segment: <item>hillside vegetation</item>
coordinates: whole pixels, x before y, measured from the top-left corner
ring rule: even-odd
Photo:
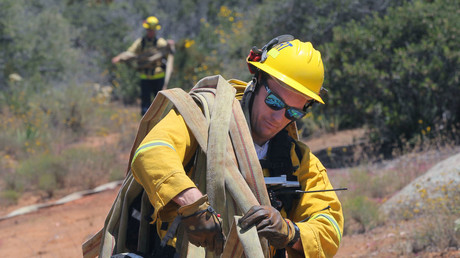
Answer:
[[[26,193],[34,192],[44,200],[75,190],[87,189],[110,180],[123,178],[130,149],[139,119],[138,104],[139,88],[136,73],[128,64],[111,64],[111,58],[124,50],[143,33],[142,22],[147,16],[156,15],[163,26],[158,35],[175,41],[176,49],[174,69],[169,87],[180,87],[188,91],[201,77],[220,73],[225,78],[251,79],[244,61],[252,45],[261,47],[272,38],[282,34],[291,34],[304,41],[310,41],[321,51],[325,68],[326,105],[315,106],[310,114],[298,123],[302,137],[306,139],[327,133],[360,128],[365,130],[365,138],[359,141],[359,146],[323,151],[333,159],[342,152],[353,152],[353,165],[362,165],[421,151],[441,151],[442,155],[426,162],[423,168],[411,162],[402,164],[399,169],[374,178],[372,168],[358,167],[346,176],[346,181],[374,187],[364,189],[358,185],[342,196],[346,218],[360,225],[348,224],[346,234],[367,231],[383,223],[377,212],[379,203],[399,190],[453,150],[460,142],[460,74],[458,70],[460,54],[460,2],[453,0],[370,1],[366,0],[260,0],[254,1],[232,0],[158,0],[154,1],[112,0],[1,0],[0,8],[0,206],[14,204]],[[447,208],[448,214],[458,214],[459,203]],[[449,238],[447,246],[460,246],[453,238]],[[426,246],[436,246],[433,240]],[[444,226],[452,228],[453,221]]]

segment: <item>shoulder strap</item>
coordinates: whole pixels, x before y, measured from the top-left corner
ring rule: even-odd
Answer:
[[[145,49],[147,38],[144,36],[143,35],[141,42],[141,51],[143,51]],[[155,37],[153,40],[153,44],[155,47],[159,47],[158,46],[159,41],[158,38]]]
[[[141,42],[141,51],[143,51],[145,47],[145,43],[146,45],[145,40],[146,40],[145,37],[142,37]]]

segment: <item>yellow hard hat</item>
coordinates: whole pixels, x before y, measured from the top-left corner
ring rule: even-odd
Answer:
[[[253,49],[247,59],[248,64],[252,65],[283,82],[297,91],[323,104],[325,103],[319,95],[324,79],[324,68],[320,52],[314,49],[310,42],[302,42],[289,35],[283,35],[272,40],[260,50],[259,54],[254,54],[260,58],[254,58]],[[283,38],[289,40],[283,42]]]
[[[161,28],[161,25],[159,25],[159,20],[155,16],[151,16],[142,22],[144,23],[142,24],[145,29],[158,30],[162,29]]]

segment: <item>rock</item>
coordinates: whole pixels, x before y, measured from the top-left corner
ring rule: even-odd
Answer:
[[[458,153],[440,162],[427,171],[424,175],[420,176],[387,201],[380,207],[380,211],[389,216],[400,215],[403,210],[415,213],[419,210],[423,209],[427,201],[437,198],[452,198],[459,194],[460,184],[460,153]]]

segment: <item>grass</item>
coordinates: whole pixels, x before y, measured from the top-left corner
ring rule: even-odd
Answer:
[[[3,206],[7,206],[11,205],[16,204],[20,196],[18,192],[13,190],[5,190],[7,191],[2,191],[0,194],[0,204]]]
[[[433,185],[435,189],[418,188],[418,193],[420,197],[421,201],[413,205],[406,206],[405,209],[411,211],[411,215],[420,221],[420,226],[414,233],[414,237],[412,243],[414,247],[414,252],[427,249],[431,249],[434,251],[441,251],[451,247],[457,248],[460,247],[460,239],[456,239],[455,220],[459,218],[460,210],[460,184],[450,180],[449,182],[440,184]]]
[[[60,89],[49,89],[41,94],[35,94],[33,83],[22,81],[2,92],[0,108],[0,120],[5,121],[0,124],[0,194],[0,203],[7,205],[15,204],[22,195],[27,192],[38,192],[43,199],[51,198],[74,191],[92,188],[106,182],[123,178],[128,160],[120,159],[121,155],[128,153],[135,135],[139,119],[138,108],[128,108],[118,103],[110,101],[110,94],[105,94],[107,89],[90,85],[70,85]],[[87,144],[89,138],[91,143]]]

